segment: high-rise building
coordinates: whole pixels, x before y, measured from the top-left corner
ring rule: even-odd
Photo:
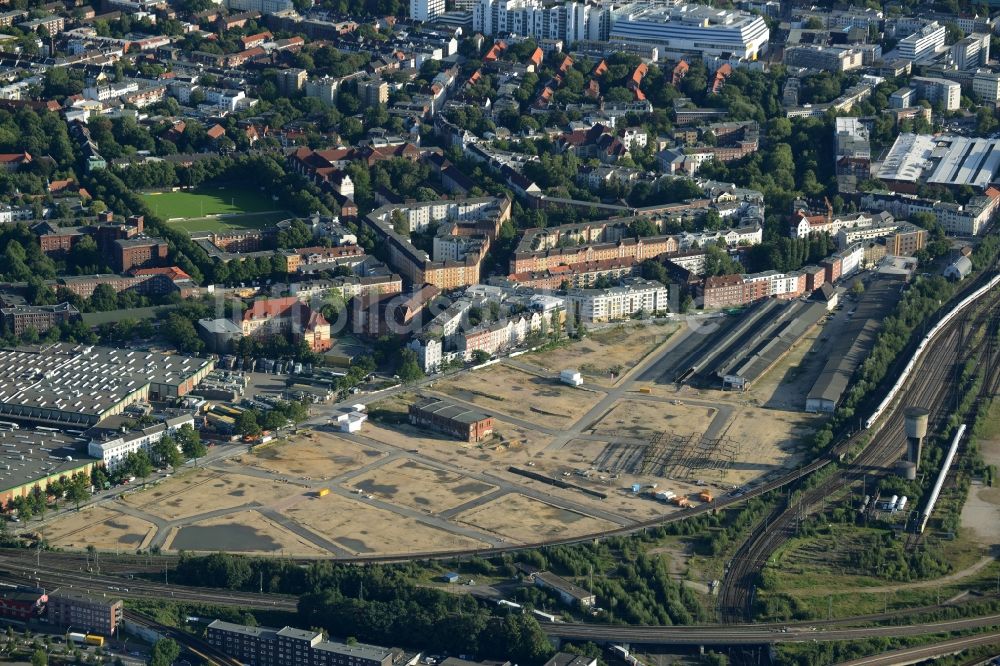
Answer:
[[[964,38],[955,43],[951,48],[952,61],[959,70],[973,70],[988,63],[990,52],[990,35],[977,33]]]
[[[612,11],[599,5],[581,3],[571,0],[561,5],[544,6],[540,0],[478,0],[473,9],[473,29],[487,35],[510,33],[542,39],[562,40],[569,42],[584,40],[608,40]]]
[[[936,53],[937,49],[945,45],[946,33],[946,28],[936,22],[932,22],[900,40],[897,46],[898,55],[901,59],[915,61],[923,59]]]
[[[445,0],[410,0],[410,18],[415,21],[429,21],[445,13]]]
[[[1000,73],[994,72],[987,70],[977,70],[972,81],[972,91],[981,103],[997,104],[1000,100]]]
[[[379,78],[366,81],[359,81],[358,86],[358,96],[361,102],[366,106],[376,106],[380,104],[386,104],[388,101],[388,83]]]
[[[277,83],[280,92],[285,95],[290,95],[302,90],[308,80],[308,75],[307,70],[299,68],[287,68],[277,70]]]
[[[950,111],[956,110],[960,108],[961,88],[959,83],[951,80],[933,77],[915,77],[911,78],[910,84],[916,89],[917,95],[932,103],[940,102],[943,109]]]

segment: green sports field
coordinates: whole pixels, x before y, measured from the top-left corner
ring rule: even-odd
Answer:
[[[245,228],[261,228],[286,218],[290,215],[280,209],[280,205],[262,192],[228,187],[218,188],[207,187],[194,190],[141,194],[142,198],[157,216],[167,220],[169,224],[189,231],[214,231]]]

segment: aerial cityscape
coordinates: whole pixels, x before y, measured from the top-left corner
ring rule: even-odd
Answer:
[[[717,0],[0,0],[0,661],[18,664],[349,666],[983,665],[1000,663],[1000,65],[1000,4],[949,0],[865,1]]]

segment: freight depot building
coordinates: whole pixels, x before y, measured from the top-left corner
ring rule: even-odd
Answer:
[[[212,360],[186,356],[60,343],[0,350],[0,419],[66,428],[85,429],[122,412],[130,405],[143,400],[167,400],[185,395],[199,383],[215,366]]]

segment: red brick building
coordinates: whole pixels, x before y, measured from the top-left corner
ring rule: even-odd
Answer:
[[[152,267],[162,263],[167,259],[168,247],[166,241],[158,238],[144,237],[136,237],[125,239],[116,239],[112,245],[112,260],[117,271],[126,272],[136,268]]]
[[[79,311],[68,302],[55,305],[34,306],[28,305],[20,305],[8,308],[0,308],[0,319],[5,330],[19,337],[29,329],[34,329],[37,333],[42,333],[63,323],[68,323],[80,317]]]
[[[40,615],[48,599],[46,593],[42,589],[19,586],[15,588],[0,588],[0,616],[22,620],[26,620]]]
[[[426,398],[409,406],[409,418],[412,425],[427,426],[468,442],[477,442],[491,437],[493,433],[494,420],[492,416],[436,398]]]

